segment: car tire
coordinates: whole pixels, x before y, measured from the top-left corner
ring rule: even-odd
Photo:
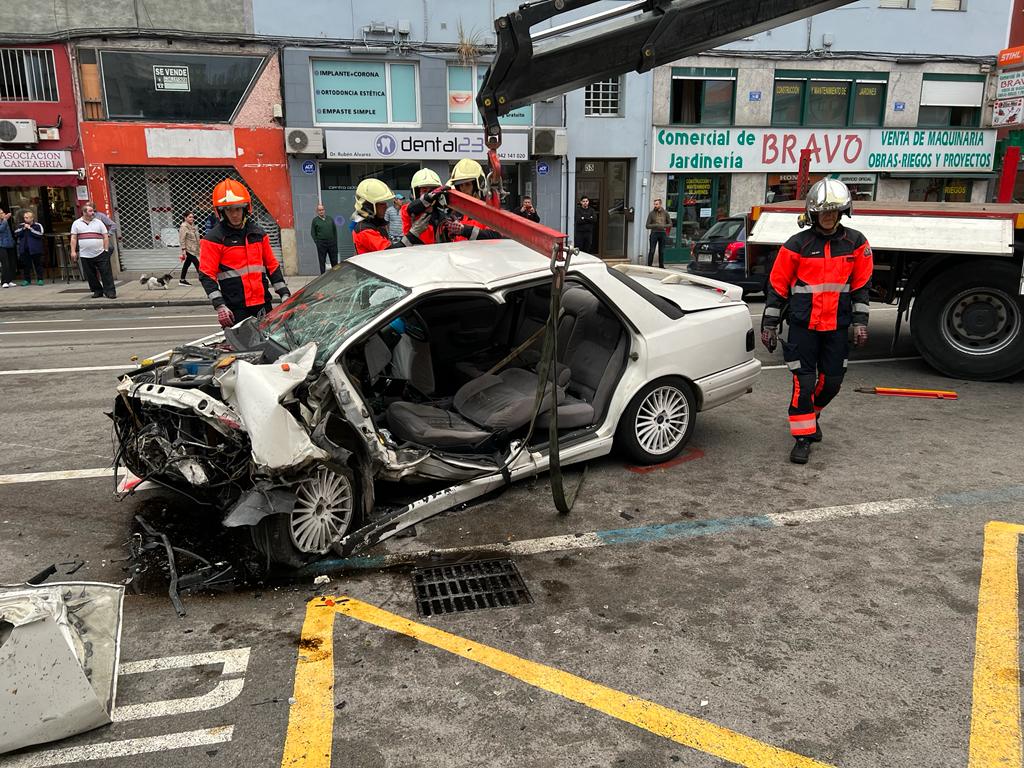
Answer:
[[[1024,369],[1024,298],[1017,295],[1020,269],[1011,263],[982,261],[962,265],[938,274],[927,283],[914,300],[910,321],[912,337],[919,352],[930,365],[943,374],[955,378],[984,381],[1005,379]]]
[[[266,558],[268,565],[289,568],[299,568],[332,550],[339,552],[337,543],[331,544],[336,535],[343,536],[355,528],[359,510],[358,485],[351,469],[332,466],[320,465],[308,476],[295,484],[296,505],[291,514],[273,514],[262,519],[252,529],[253,542],[259,552]]]
[[[629,459],[640,465],[650,465],[665,462],[677,456],[687,444],[693,431],[696,417],[696,402],[692,387],[687,381],[678,377],[669,377],[653,381],[644,386],[633,398],[621,416],[616,431],[616,443]]]

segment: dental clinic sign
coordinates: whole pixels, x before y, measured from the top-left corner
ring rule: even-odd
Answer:
[[[676,126],[654,128],[654,173],[714,172],[796,172],[802,149],[811,150],[811,171],[903,171],[929,173],[942,172],[989,171],[993,168],[996,132],[991,130],[957,129],[804,129],[758,128],[691,129]]]
[[[487,149],[484,143],[482,131],[459,132],[404,131],[390,130],[326,130],[325,134],[326,154],[328,159],[349,159],[383,161],[394,160],[455,160],[467,157],[482,159],[486,157]],[[503,161],[526,161],[529,157],[529,137],[527,133],[507,131],[504,135],[499,155]]]

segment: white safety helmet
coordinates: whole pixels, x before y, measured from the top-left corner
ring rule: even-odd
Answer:
[[[488,189],[488,184],[486,176],[480,163],[468,158],[459,161],[454,167],[448,186],[455,187],[459,184],[469,181],[475,182],[475,193],[481,197],[485,197]]]
[[[413,197],[418,197],[422,194],[421,189],[427,188],[426,191],[430,191],[438,187],[442,186],[442,182],[438,174],[429,168],[422,168],[413,175],[411,183],[412,193]]]
[[[386,183],[378,179],[368,178],[360,182],[356,189],[355,202],[355,212],[363,217],[370,218],[375,216],[375,204],[380,203],[385,203],[395,199],[395,195]]]
[[[852,216],[852,196],[847,186],[841,180],[830,178],[825,178],[812,185],[806,199],[806,215],[812,222],[817,223],[817,214],[830,211],[838,211],[842,215]]]

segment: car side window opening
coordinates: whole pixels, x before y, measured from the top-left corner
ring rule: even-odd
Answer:
[[[389,430],[396,440],[449,451],[493,454],[501,441],[525,432],[535,403],[537,376],[550,304],[549,282],[504,291],[503,302],[492,294],[470,293],[427,296],[402,312],[398,321],[389,322],[345,355],[344,368],[369,404],[376,425]],[[566,282],[558,325],[558,357],[553,376],[558,384],[535,426],[546,437],[551,408],[558,407],[559,431],[573,431],[598,424],[603,418],[628,355],[628,334],[621,320],[594,292],[576,280]]]

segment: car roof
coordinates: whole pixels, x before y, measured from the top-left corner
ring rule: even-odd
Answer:
[[[468,241],[410,247],[363,254],[351,257],[349,262],[411,289],[440,284],[476,285],[486,287],[518,277],[550,275],[550,259],[513,240],[504,239],[485,241]],[[572,257],[571,264],[576,267],[604,263],[599,259],[588,254],[581,253]]]

